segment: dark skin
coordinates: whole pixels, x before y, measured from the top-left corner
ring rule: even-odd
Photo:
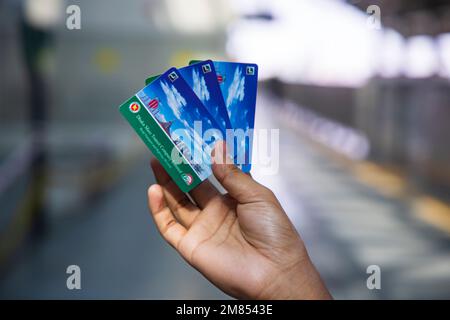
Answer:
[[[309,257],[303,242],[272,191],[258,183],[254,179],[237,168],[226,154],[226,147],[224,143],[218,142],[213,152],[213,173],[228,193],[222,196],[207,180],[202,183],[190,193],[197,205],[193,204],[171,179],[156,159],[152,160],[151,164],[157,183],[149,188],[148,193],[149,207],[157,227],[164,239],[179,252],[182,257],[222,291],[236,298],[253,299],[330,299],[331,297]]]

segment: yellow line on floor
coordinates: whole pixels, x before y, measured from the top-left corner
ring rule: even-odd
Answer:
[[[302,134],[310,144],[317,148],[324,154],[340,164],[351,172],[359,182],[375,190],[384,196],[392,198],[397,198],[406,201],[412,201],[413,214],[422,221],[431,225],[450,234],[450,205],[428,194],[419,193],[411,188],[408,184],[405,174],[396,168],[391,168],[369,161],[359,161],[353,160],[325,145],[311,138],[306,131],[290,126],[294,130]]]
[[[352,172],[360,182],[373,188],[385,196],[390,197],[399,197],[404,196],[406,192],[407,184],[405,177],[401,173],[394,170],[390,170],[372,162],[366,161],[359,162],[356,162],[352,167]]]
[[[362,162],[355,164],[353,171],[358,180],[367,185],[375,189],[382,194],[388,197],[408,199],[412,202],[413,213],[421,220],[437,228],[450,234],[450,205],[430,195],[418,193],[408,194],[407,189],[408,185],[406,179],[400,174],[376,164],[369,162]]]
[[[413,205],[415,214],[421,219],[450,234],[450,206],[447,204],[437,199],[430,196],[420,196],[415,199]]]

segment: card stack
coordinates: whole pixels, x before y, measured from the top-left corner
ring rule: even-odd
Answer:
[[[205,60],[207,61],[191,61],[189,65],[179,69],[171,68],[162,74],[149,77],[146,81],[146,86],[122,104],[118,109],[183,192],[188,192],[211,175],[211,152],[217,140],[225,140],[237,165],[245,172],[250,172],[251,166],[252,146],[257,89],[258,66],[253,64]]]

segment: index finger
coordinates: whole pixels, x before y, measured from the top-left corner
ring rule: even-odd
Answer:
[[[166,172],[160,163],[156,159],[152,159],[151,166],[158,184],[161,185],[165,199],[167,202],[168,206],[175,216],[181,223],[185,227],[189,228],[192,223],[200,211],[178,187],[175,183]]]

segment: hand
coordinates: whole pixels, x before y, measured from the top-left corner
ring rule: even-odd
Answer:
[[[318,273],[312,264],[302,241],[273,193],[231,164],[230,159],[226,156],[225,143],[218,142],[213,152],[213,174],[229,193],[223,196],[206,180],[192,191],[191,195],[197,204],[195,206],[170,178],[158,161],[153,160],[151,164],[158,183],[150,187],[148,191],[149,206],[158,229],[167,242],[175,248],[184,259],[224,292],[237,298],[256,299],[324,299],[331,298]]]

